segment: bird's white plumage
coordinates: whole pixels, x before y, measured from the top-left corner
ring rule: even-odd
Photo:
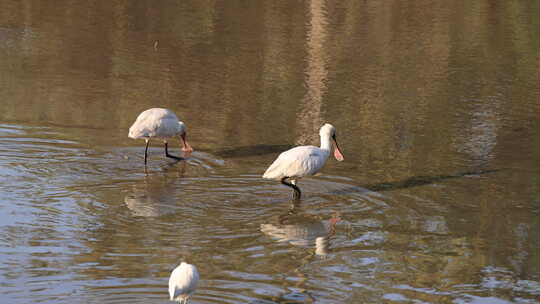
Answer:
[[[325,124],[320,128],[321,147],[309,146],[301,146],[293,148],[282,153],[277,158],[264,173],[263,178],[279,180],[285,177],[288,177],[294,180],[295,179],[315,174],[323,168],[330,154],[332,147],[332,139],[335,134],[335,128],[329,124]],[[336,143],[336,149],[340,157],[338,160],[343,160]]]
[[[171,301],[187,301],[191,295],[195,292],[199,279],[199,274],[197,268],[193,265],[183,262],[173,270],[169,279],[169,293]]]
[[[167,138],[179,135],[185,132],[185,127],[184,123],[179,121],[176,115],[171,110],[160,108],[152,108],[141,112],[131,127],[130,126],[128,137],[136,139],[141,138],[149,138],[153,137],[162,138]]]
[[[273,162],[263,175],[263,178],[280,180],[285,177],[298,178],[315,174],[324,166],[329,155],[330,151],[321,149],[319,147],[311,146],[299,146],[286,151],[280,154],[277,159]]]

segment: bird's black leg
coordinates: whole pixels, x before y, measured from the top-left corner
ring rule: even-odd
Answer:
[[[289,208],[288,212],[279,216],[278,215],[278,220],[281,225],[285,224],[288,219],[298,213],[298,212],[300,208],[300,202],[302,202],[298,199],[293,199]]]
[[[166,142],[164,142],[165,147],[165,151],[166,157],[172,158],[178,160],[183,160],[184,158],[179,157],[172,155],[168,153],[168,143]]]
[[[301,192],[299,188],[295,185],[286,181],[289,177],[285,177],[281,179],[281,183],[285,185],[294,189],[293,199],[300,199],[301,197]]]
[[[150,140],[148,139],[144,140],[146,141],[146,144],[144,156],[144,163],[146,166],[147,162],[147,152]]]

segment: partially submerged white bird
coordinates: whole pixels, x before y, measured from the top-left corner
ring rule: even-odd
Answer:
[[[165,147],[165,153],[166,157],[182,160],[183,158],[171,155],[168,152],[168,147],[167,138],[179,136],[182,144],[182,151],[189,152],[187,153],[194,151],[186,139],[186,128],[184,123],[178,120],[177,116],[171,110],[160,108],[152,108],[141,112],[131,127],[130,126],[128,137],[134,139],[145,138],[146,144],[144,158],[144,163],[147,164],[147,152],[149,144],[151,138],[158,138],[163,140]]]
[[[344,158],[339,148],[336,138],[336,128],[327,123],[321,127],[319,132],[321,140],[321,148],[313,146],[299,146],[286,151],[280,154],[277,158],[264,173],[263,178],[268,179],[280,180],[281,183],[294,189],[294,198],[298,200],[301,196],[301,192],[298,186],[296,186],[296,181],[305,176],[314,175],[322,169],[326,162],[332,150],[334,151],[334,157],[339,161],[343,161]],[[290,178],[291,182],[287,182]]]
[[[190,297],[195,291],[199,280],[199,274],[197,268],[193,265],[183,262],[173,270],[169,279],[169,293],[171,301],[176,301],[180,303],[185,303],[187,304]]]

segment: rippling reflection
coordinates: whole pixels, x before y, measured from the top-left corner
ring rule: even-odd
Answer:
[[[186,167],[186,162],[182,160],[179,164],[178,176],[168,177],[167,175],[163,176],[151,176],[145,175],[143,182],[133,185],[131,190],[125,196],[124,201],[126,205],[132,212],[134,216],[153,217],[164,215],[169,213],[173,213],[179,209],[176,205],[178,193],[182,191],[175,182],[176,178],[181,178]]]
[[[476,109],[474,109],[471,114],[472,116],[465,131],[467,135],[463,140],[459,148],[460,151],[468,154],[473,164],[478,167],[486,166],[495,156],[494,153],[494,149],[497,143],[497,135],[500,122],[499,106],[500,100],[495,97],[489,97],[484,101],[477,102]]]
[[[261,224],[260,228],[263,233],[280,242],[287,242],[295,246],[315,248],[314,254],[322,256],[327,255],[330,245],[330,240],[335,232],[335,226],[341,219],[337,214],[326,220],[321,220],[320,218],[299,213],[298,206],[299,202],[295,202],[292,208],[285,214],[278,217],[278,221],[274,223]]]
[[[325,83],[327,75],[326,61],[327,59],[324,53],[325,40],[327,35],[326,4],[324,0],[314,0],[309,2],[309,18],[307,37],[307,47],[308,55],[306,59],[307,63],[306,72],[305,70],[307,91],[302,101],[301,110],[297,115],[297,120],[298,124],[296,145],[314,144],[318,138],[318,131],[324,122],[321,115],[322,110],[323,96],[326,90],[326,85]]]
[[[188,255],[203,278],[192,303],[538,303],[540,286],[539,239],[540,147],[539,24],[540,1],[463,1],[239,1],[191,0],[162,2],[148,1],[36,1],[0,0],[0,135],[0,303],[166,303],[167,278],[181,255]],[[323,122],[335,123],[347,160],[324,168],[320,177],[302,179],[306,192],[300,204],[290,209],[290,194],[282,185],[262,180],[261,175],[276,155],[296,144],[318,144],[318,130]],[[185,117],[196,152],[182,163],[164,159],[162,147],[150,148],[153,164],[144,171],[140,145],[125,137],[133,118],[144,108],[166,107]]]

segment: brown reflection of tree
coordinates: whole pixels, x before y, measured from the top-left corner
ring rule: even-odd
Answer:
[[[325,64],[327,60],[323,48],[327,34],[327,29],[326,4],[324,0],[312,0],[309,7],[310,19],[308,27],[307,40],[307,52],[306,83],[307,91],[301,103],[301,110],[298,114],[297,119],[298,123],[297,127],[298,131],[297,135],[296,144],[306,144],[316,142],[318,137],[318,130],[322,124],[321,112],[322,102],[322,97],[326,90],[326,86],[325,82],[327,75],[327,70]]]

